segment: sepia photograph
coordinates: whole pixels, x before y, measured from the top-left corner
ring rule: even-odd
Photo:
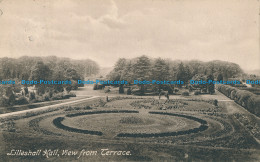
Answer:
[[[93,0],[0,0],[0,162],[23,162],[54,161],[59,162],[148,161],[221,162],[225,161],[240,162],[260,162],[260,4],[259,0]]]

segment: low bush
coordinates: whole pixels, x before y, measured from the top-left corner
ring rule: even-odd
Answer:
[[[182,91],[182,96],[189,96],[189,92],[187,91],[183,92]]]
[[[98,84],[97,89],[103,89],[104,87],[104,85],[99,85]]]
[[[203,88],[202,91],[203,93],[207,93],[207,89],[205,88]]]
[[[38,95],[36,95],[36,102],[44,102],[45,100],[46,99],[42,96]]]
[[[53,94],[52,99],[55,100],[60,100],[64,98],[64,93],[62,92],[58,93]]]
[[[127,95],[131,95],[132,93],[132,92],[131,88],[128,88],[127,91]]]
[[[27,98],[24,96],[20,96],[20,97],[16,99],[15,104],[18,105],[28,104],[29,103]]]
[[[197,89],[194,93],[194,95],[198,95],[202,93],[198,90]]]
[[[69,97],[76,97],[76,94],[72,92],[69,92]]]
[[[214,101],[214,106],[218,106],[218,100],[216,98]]]
[[[168,89],[168,93],[170,94],[174,94],[173,91],[174,93],[174,89],[173,88],[169,86]]]
[[[44,101],[50,101],[50,97],[51,98],[49,93],[45,93],[43,96]]]
[[[105,87],[104,90],[105,93],[109,93],[111,91],[110,88],[111,87]]]
[[[34,92],[30,92],[29,95],[29,101],[35,100],[36,98],[36,94]]]
[[[93,90],[97,90],[98,88],[97,89],[98,85],[96,83],[95,85],[94,83]]]
[[[124,86],[123,85],[119,85],[119,94],[124,94]]]

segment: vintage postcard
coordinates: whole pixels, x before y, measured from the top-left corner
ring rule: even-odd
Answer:
[[[99,161],[229,161],[260,161],[260,36],[259,29],[260,11],[259,0],[80,0],[0,0],[0,162],[26,161],[84,161],[88,162]]]

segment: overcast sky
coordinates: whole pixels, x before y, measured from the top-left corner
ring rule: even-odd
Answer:
[[[139,0],[0,0],[0,56],[19,57],[24,55],[33,56],[43,56],[54,55],[62,57],[68,57],[76,59],[83,59],[87,58],[96,60],[102,67],[113,66],[117,59],[121,57],[131,58],[143,55],[154,57],[158,57],[185,60],[196,59],[204,61],[215,60],[223,60],[238,63],[243,68],[248,70],[260,68],[259,39],[259,2],[255,0]]]

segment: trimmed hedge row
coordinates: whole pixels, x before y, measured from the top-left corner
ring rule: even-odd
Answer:
[[[186,115],[169,113],[161,112],[148,112],[151,114],[157,114],[175,116],[182,117],[199,122],[201,124],[200,127],[182,131],[171,132],[155,133],[121,133],[117,134],[117,137],[139,137],[143,138],[150,137],[158,137],[175,136],[189,134],[193,133],[197,133],[205,130],[208,129],[207,122],[204,120],[191,116]],[[98,131],[83,130],[81,129],[73,128],[63,125],[62,122],[64,119],[64,117],[59,117],[55,119],[54,118],[53,123],[54,125],[59,128],[67,131],[79,133],[102,136],[103,134],[102,132]],[[69,114],[65,116],[69,117],[74,117],[82,115],[100,114],[105,113],[139,113],[138,111],[126,110],[112,110],[108,111],[100,111],[84,112],[73,114]]]
[[[104,134],[103,133],[99,131],[98,131],[83,130],[81,129],[73,128],[66,126],[61,123],[64,119],[64,117],[59,117],[55,119],[54,118],[53,123],[54,125],[59,128],[70,132],[82,133],[85,134],[96,135],[100,136]]]
[[[107,113],[139,113],[139,111],[129,110],[100,110],[102,111],[97,111],[83,112],[72,114],[67,114],[66,117],[74,117],[84,115],[100,114]]]
[[[250,112],[258,116],[260,116],[260,96],[256,95],[255,94],[250,92],[246,90],[239,90],[238,88],[232,87],[228,85],[218,85],[217,88],[218,92],[219,91],[236,102],[237,103],[246,109]]]
[[[205,130],[208,129],[207,122],[204,120],[191,116],[179,114],[168,113],[162,112],[148,112],[151,114],[155,114],[166,115],[182,117],[199,122],[201,124],[200,127],[187,130],[181,131],[170,132],[154,133],[120,133],[116,136],[119,137],[128,137],[143,138],[156,137],[160,137],[173,136],[184,135],[193,133],[197,133]]]

